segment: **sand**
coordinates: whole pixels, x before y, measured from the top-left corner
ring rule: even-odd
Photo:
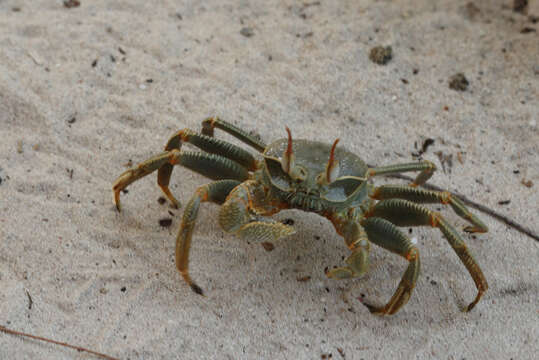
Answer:
[[[277,214],[275,220],[292,220],[297,234],[275,242],[271,253],[257,242],[247,243],[219,229],[216,205],[203,205],[194,235],[190,271],[207,295],[198,296],[182,281],[174,266],[174,241],[183,213],[157,201],[161,194],[154,174],[134,183],[122,197],[123,211],[118,214],[111,201],[111,182],[129,166],[160,152],[172,133],[182,128],[199,129],[202,118],[215,115],[258,134],[267,142],[284,137],[286,125],[296,137],[331,142],[340,137],[340,144],[375,165],[413,161],[427,138],[435,140],[421,156],[440,167],[429,182],[467,196],[539,232],[539,127],[539,44],[535,16],[539,16],[539,1],[531,2],[524,14],[512,11],[510,1],[291,1],[82,1],[79,7],[66,8],[61,1],[0,1],[0,325],[85,347],[122,359],[404,359],[531,359],[538,353],[539,323],[539,243],[488,216],[475,211],[491,229],[487,234],[462,235],[487,277],[490,288],[473,312],[460,311],[476,294],[474,283],[439,231],[426,228],[402,229],[419,244],[423,269],[409,304],[393,317],[373,317],[361,301],[382,304],[391,297],[407,264],[403,259],[374,246],[371,255],[371,271],[360,279],[341,281],[327,280],[323,268],[341,264],[349,250],[328,221],[311,213],[288,211]],[[0,333],[0,359],[92,359],[96,356]],[[184,204],[207,179],[184,169],[175,169],[170,189]],[[368,55],[374,46],[392,46],[392,59],[385,65],[373,64]],[[469,82],[464,92],[449,88],[449,79],[461,72]],[[460,230],[465,223],[449,209],[434,205]],[[160,219],[172,219],[171,227],[160,226]],[[403,181],[379,178],[377,184]],[[219,131],[218,137],[239,143]]]

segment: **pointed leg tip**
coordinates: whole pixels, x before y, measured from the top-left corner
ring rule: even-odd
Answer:
[[[363,302],[362,304],[368,308],[368,309],[372,314],[381,316],[385,315],[385,313],[382,308],[366,303]]]
[[[181,204],[173,195],[170,191],[168,187],[169,186],[164,186],[160,185],[161,188],[163,192],[168,199],[170,203],[173,208],[177,209],[181,208]]]
[[[466,226],[463,230],[464,232],[469,233],[484,233],[488,232],[488,228],[484,227],[484,228],[473,226]]]
[[[199,295],[204,296],[203,289],[196,284],[195,283],[191,283],[190,286],[193,292],[194,292]]]
[[[170,192],[166,193],[166,194],[169,200],[170,204],[171,207],[175,209],[179,209],[181,206],[181,204]]]
[[[113,195],[113,203],[118,212],[122,212],[121,211],[120,199],[119,192],[114,192]]]
[[[479,301],[480,296],[478,296],[475,300],[466,307],[464,311],[466,312],[470,312],[476,305]]]

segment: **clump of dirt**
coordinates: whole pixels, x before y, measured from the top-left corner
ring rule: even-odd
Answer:
[[[468,19],[473,21],[480,13],[481,12],[479,8],[473,3],[475,2],[468,2],[462,9],[464,16]]]
[[[163,218],[159,220],[159,225],[163,227],[170,227],[172,223],[172,219],[168,218]]]
[[[273,251],[275,247],[273,243],[269,242],[262,242],[261,244],[264,249],[269,252],[269,251]]]
[[[240,30],[240,34],[248,38],[253,36],[254,35],[254,31],[253,28],[247,27],[245,27]]]
[[[380,65],[386,65],[392,58],[392,50],[391,46],[384,47],[382,46],[377,46],[372,48],[369,55],[369,59],[373,62]]]
[[[525,13],[527,9],[528,5],[528,0],[514,0],[513,3],[513,11],[521,13]]]
[[[469,85],[469,82],[463,73],[457,73],[449,78],[449,88],[458,91],[466,91]]]
[[[80,1],[76,0],[64,0],[63,3],[64,7],[69,8],[79,7],[80,5]]]

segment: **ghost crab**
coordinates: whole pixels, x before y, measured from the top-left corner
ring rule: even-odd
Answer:
[[[179,203],[171,193],[168,186],[174,165],[182,165],[215,181],[198,188],[185,209],[176,242],[176,267],[195,293],[202,294],[202,290],[191,278],[188,271],[189,253],[193,232],[200,204],[205,201],[222,205],[219,214],[219,224],[226,232],[233,233],[242,238],[261,240],[273,240],[295,233],[291,226],[262,218],[283,210],[293,208],[316,213],[330,220],[351,251],[345,266],[330,269],[326,274],[329,278],[341,279],[357,277],[367,272],[370,243],[373,243],[405,258],[409,264],[394,294],[385,306],[366,305],[374,314],[394,314],[409,300],[420,270],[419,250],[396,226],[431,226],[439,229],[467,269],[475,283],[478,293],[465,310],[469,311],[475,306],[488,287],[485,277],[457,231],[438,213],[423,207],[420,203],[439,203],[451,206],[456,214],[470,223],[464,230],[468,232],[487,232],[487,228],[459,199],[446,192],[430,191],[418,188],[430,178],[436,169],[433,163],[424,161],[369,168],[360,158],[337,145],[339,138],[332,145],[308,140],[293,140],[289,128],[287,137],[267,145],[254,136],[218,118],[208,118],[202,122],[202,134],[186,129],[179,131],[170,138],[163,153],[150,158],[120,175],[113,185],[114,201],[120,211],[120,192],[134,181],[157,170],[157,183],[174,206],[178,207]],[[410,185],[384,185],[376,187],[367,181],[374,176],[412,171],[420,172]],[[214,128],[221,129],[262,153],[262,160],[258,160],[244,149],[213,137]],[[182,143],[189,143],[199,148],[203,152],[189,152],[181,149]]]

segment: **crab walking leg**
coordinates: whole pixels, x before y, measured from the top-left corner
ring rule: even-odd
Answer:
[[[262,240],[273,240],[294,233],[293,228],[280,223],[253,221],[257,217],[256,213],[269,211],[269,208],[254,208],[264,200],[262,186],[253,181],[247,181],[242,183],[232,180],[225,180],[212,183],[198,189],[186,207],[184,213],[176,244],[176,265],[185,280],[197,294],[202,294],[202,289],[192,281],[188,272],[188,266],[189,252],[192,235],[200,203],[207,201],[212,201],[220,204],[224,202],[219,215],[219,223],[225,231],[235,233],[244,238]],[[279,210],[274,208],[274,212]]]
[[[213,202],[221,205],[225,200],[230,191],[241,183],[236,180],[221,180],[199,187],[185,208],[180,229],[177,236],[176,245],[176,251],[175,256],[177,269],[185,280],[190,286],[192,290],[198,294],[203,295],[202,289],[194,283],[190,276],[188,271],[189,257],[192,235],[201,202]]]
[[[239,181],[243,181],[247,179],[249,175],[247,169],[236,162],[218,155],[196,152],[180,152],[177,148],[152,157],[136,166],[126,171],[119,176],[113,184],[114,201],[119,211],[120,209],[120,192],[133,182],[149,174],[167,164],[172,165],[181,165],[188,168],[213,180],[224,179],[234,179]],[[173,203],[179,205],[178,201],[171,194],[167,194]]]
[[[208,153],[217,154],[237,162],[251,171],[256,170],[256,161],[253,155],[240,147],[225,141],[197,133],[189,129],[184,129],[179,131],[168,140],[165,150],[169,151],[173,149],[180,149],[183,142],[189,143]]]
[[[168,141],[165,147],[165,151],[180,150],[183,142],[189,143],[211,154],[216,154],[233,161],[253,172],[256,168],[256,160],[249,152],[237,146],[227,142],[197,133],[189,129],[183,129],[174,134]],[[169,184],[174,165],[166,163],[159,168],[157,180],[159,186],[167,197],[175,207],[179,207],[179,203],[172,194],[169,189]]]
[[[398,164],[384,166],[372,168],[368,170],[368,175],[371,176],[387,175],[387,174],[408,172],[413,171],[421,171],[415,179],[415,180],[409,185],[413,187],[421,185],[425,183],[433,174],[436,170],[436,166],[431,162],[426,160],[422,160],[424,161],[417,162]]]
[[[385,306],[381,307],[365,304],[372,313],[381,315],[386,314],[394,314],[403,306],[407,303],[415,286],[420,270],[420,264],[419,251],[403,233],[394,225],[388,221],[383,219],[374,217],[362,220],[361,223],[367,234],[370,241],[379,246],[403,257],[409,262],[409,264],[393,296]]]
[[[439,228],[451,246],[467,269],[475,283],[478,293],[473,301],[467,306],[466,311],[470,311],[477,303],[488,288],[487,282],[479,266],[476,262],[467,248],[462,238],[456,230],[438,213],[432,211],[418,204],[402,199],[391,199],[387,200],[383,200],[376,204],[372,210],[368,212],[368,217],[378,217],[383,218],[398,226],[420,226],[425,225]]]
[[[370,247],[370,243],[364,230],[355,220],[347,223],[340,229],[347,245],[352,252],[352,253],[345,261],[348,266],[334,268],[328,271],[326,274],[329,278],[338,279],[346,279],[360,276],[366,273],[368,270],[369,265],[368,258]]]
[[[293,227],[269,220],[259,221],[261,216],[274,214],[286,206],[284,205],[268,204],[264,187],[256,181],[250,180],[241,184],[230,193],[220,210],[219,215],[219,225],[227,232],[237,234],[241,239],[260,241],[272,241],[296,233]]]
[[[214,127],[222,130],[254,148],[260,152],[263,152],[266,147],[265,143],[256,137],[237,127],[236,126],[218,118],[219,117],[211,117],[202,121],[202,134],[213,137],[214,133]]]
[[[450,205],[458,216],[470,222],[473,226],[468,226],[464,228],[464,231],[469,232],[478,232],[483,233],[488,231],[488,227],[478,218],[468,210],[462,201],[447,191],[441,192],[435,191],[431,191],[419,188],[397,185],[384,185],[375,188],[371,197],[375,199],[380,200],[396,198],[408,200],[417,203],[438,203]]]

